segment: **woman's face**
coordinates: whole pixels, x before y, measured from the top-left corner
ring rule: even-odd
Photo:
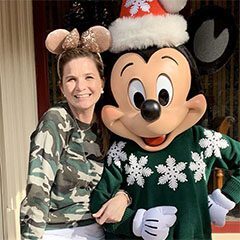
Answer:
[[[93,60],[88,57],[79,57],[72,60],[65,64],[63,70],[63,74],[61,86],[61,90],[69,104],[77,113],[84,113],[86,112],[93,113],[96,102],[99,100],[103,86],[103,80],[101,79],[95,63]]]

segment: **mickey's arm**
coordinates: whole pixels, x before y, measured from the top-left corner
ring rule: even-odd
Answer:
[[[153,208],[147,209],[140,209],[134,210],[129,207],[125,209],[125,212],[121,221],[117,223],[109,223],[104,225],[106,231],[116,234],[120,235],[124,235],[130,237],[141,237],[146,240],[162,240],[166,239],[169,233],[169,228],[175,223],[176,219],[176,215],[177,209],[172,206],[158,206]],[[115,165],[114,163],[109,166],[105,166],[105,168],[101,180],[97,186],[94,190],[91,196],[90,210],[93,214],[98,211],[104,203],[114,196],[122,186],[123,181],[122,172],[121,168]]]
[[[98,184],[96,188],[94,190],[91,196],[91,201],[90,206],[92,214],[93,213],[97,212],[101,207],[101,206],[115,195],[121,187],[123,181],[122,176],[122,172],[120,168],[114,164],[109,165],[111,166],[105,166],[103,174],[101,180]],[[124,235],[130,236],[134,236],[132,229],[132,225],[133,219],[136,213],[137,212],[128,207],[125,212],[122,219],[119,223],[109,224],[105,224],[104,226],[106,231],[108,231],[116,234],[120,234],[124,233]]]
[[[218,166],[225,169],[231,170],[231,174],[225,182],[221,190],[219,189],[215,190],[212,194],[209,195],[209,208],[211,220],[215,225],[222,226],[225,224],[225,218],[228,212],[235,207],[236,204],[240,202],[240,143],[228,137],[228,136],[223,135],[219,143],[221,147],[222,145],[221,154],[222,158],[219,158],[218,162]]]
[[[227,180],[224,184],[222,188],[222,192],[233,201],[236,203],[240,203],[240,142],[223,135],[226,139],[227,140],[229,145],[226,149],[222,150],[222,159],[220,160],[223,166],[227,164],[228,169],[231,170],[231,174]]]

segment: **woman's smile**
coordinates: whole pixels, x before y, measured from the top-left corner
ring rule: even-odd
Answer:
[[[92,93],[90,93],[78,94],[80,93],[74,95],[75,98],[80,100],[81,99],[85,99],[90,97],[91,95],[92,97]]]

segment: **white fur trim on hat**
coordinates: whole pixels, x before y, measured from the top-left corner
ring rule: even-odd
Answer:
[[[187,23],[185,19],[180,15],[171,14],[167,14],[163,16],[155,16],[151,14],[145,16],[137,18],[129,18],[127,17],[119,18],[112,23],[109,28],[112,36],[112,45],[110,51],[116,53],[126,50],[137,49],[144,49],[151,46],[163,47],[168,46],[178,46],[185,43],[189,38],[187,31]]]

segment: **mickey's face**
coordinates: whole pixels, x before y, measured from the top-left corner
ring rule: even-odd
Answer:
[[[153,53],[146,63],[142,56],[136,53],[127,53],[121,56],[114,65],[111,76],[111,88],[118,107],[108,105],[103,108],[102,113],[102,117],[105,124],[110,130],[116,134],[134,141],[144,149],[148,151],[158,151],[168,146],[173,140],[178,135],[195,124],[202,116],[206,109],[206,102],[203,95],[198,95],[191,99],[186,100],[191,86],[191,73],[189,64],[185,56],[177,50],[172,48],[162,48]]]

